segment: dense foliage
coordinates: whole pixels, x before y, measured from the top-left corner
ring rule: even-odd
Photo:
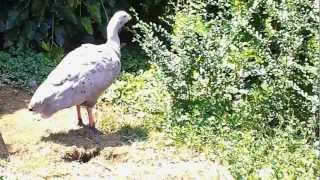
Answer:
[[[45,53],[36,53],[28,48],[28,50],[21,48],[11,48],[6,52],[0,50],[0,84],[10,84],[16,86],[27,88],[36,88],[47,76],[53,69],[56,65],[60,56],[56,57],[57,56],[51,56]]]
[[[37,49],[40,46],[43,50],[50,51],[52,47],[58,46],[67,48],[69,50],[73,48],[81,43],[86,42],[105,41],[105,36],[106,26],[113,13],[122,9],[126,10],[131,6],[135,7],[141,13],[150,20],[155,20],[158,15],[162,12],[161,9],[167,2],[167,0],[145,0],[141,1],[117,0],[57,0],[53,1],[45,0],[46,1],[38,0],[16,1],[5,0],[0,2],[0,47],[10,47],[19,42]]]
[[[231,165],[233,173],[238,177],[253,176],[259,168],[270,167],[274,177],[299,176],[314,177],[319,175],[317,168],[320,164],[312,150],[316,137],[316,112],[319,102],[316,91],[317,69],[319,63],[320,51],[319,13],[310,1],[305,1],[240,1],[213,0],[205,2],[193,1],[177,5],[175,15],[165,18],[170,28],[164,28],[156,24],[140,22],[136,27],[144,34],[137,36],[137,40],[148,55],[153,63],[160,67],[165,77],[164,81],[173,98],[172,112],[165,127],[178,142],[194,145],[213,147],[215,153],[225,158]],[[283,162],[274,156],[288,157],[288,164]],[[303,156],[302,160],[290,159],[290,157]],[[277,162],[272,163],[270,158]]]

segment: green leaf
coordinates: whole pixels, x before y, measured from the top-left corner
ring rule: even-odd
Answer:
[[[23,10],[21,13],[20,11],[19,18],[19,22],[22,22],[26,20],[29,20],[30,16],[29,18],[30,12],[30,10],[28,9]]]
[[[49,51],[50,50],[50,46],[49,43],[42,41],[40,45],[42,49],[46,50],[44,51]]]
[[[60,12],[65,20],[68,22],[75,24],[78,24],[78,21],[76,16],[71,8],[69,8],[65,7],[61,9]]]
[[[87,4],[88,11],[92,19],[94,19],[96,22],[101,23],[102,20],[101,15],[100,4],[98,3],[96,4]]]
[[[30,40],[32,40],[34,38],[35,34],[36,27],[34,22],[30,22],[25,26],[24,31],[24,35]]]
[[[36,0],[32,1],[31,7],[32,15],[35,16],[39,16],[41,15],[43,10],[46,9],[43,7],[45,7],[47,2],[40,1]]]
[[[93,34],[93,28],[91,23],[91,19],[88,17],[82,17],[81,19],[81,23],[87,33],[91,35]]]
[[[74,8],[76,4],[75,1],[76,0],[66,0],[68,5],[70,6],[68,7]]]

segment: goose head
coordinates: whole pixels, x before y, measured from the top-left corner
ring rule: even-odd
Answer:
[[[107,27],[107,31],[108,37],[112,36],[119,33],[120,29],[131,19],[131,17],[127,12],[123,11],[119,11],[115,13],[110,20]]]

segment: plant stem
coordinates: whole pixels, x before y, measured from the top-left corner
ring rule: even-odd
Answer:
[[[104,11],[107,21],[108,23],[109,19],[106,9],[102,0],[100,0],[100,2]]]

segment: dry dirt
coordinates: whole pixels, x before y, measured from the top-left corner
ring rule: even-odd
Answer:
[[[119,133],[96,135],[86,128],[78,127],[74,108],[67,109],[55,114],[52,118],[45,120],[40,120],[30,112],[26,108],[31,96],[24,91],[7,87],[0,87],[0,131],[8,148],[10,155],[8,159],[0,161],[0,178],[5,177],[7,179],[152,179],[232,179],[228,170],[224,167],[207,159],[205,155],[185,148],[177,148],[161,133],[150,132],[145,140],[139,141],[125,142]]]

